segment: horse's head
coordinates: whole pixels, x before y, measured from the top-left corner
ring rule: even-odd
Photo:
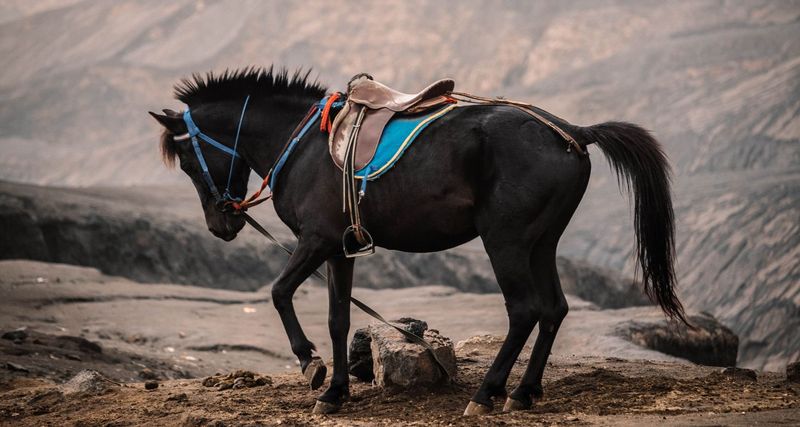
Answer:
[[[221,125],[221,120],[216,120],[212,117],[200,116],[199,120],[204,126],[202,136],[212,138],[212,143],[196,135],[194,139],[188,134],[190,130],[184,115],[175,111],[164,109],[164,114],[150,113],[165,129],[161,137],[161,150],[164,161],[169,166],[173,166],[177,158],[181,169],[189,176],[199,196],[204,212],[207,227],[212,234],[226,241],[233,240],[245,224],[245,219],[227,203],[233,199],[240,199],[245,197],[250,169],[242,158],[233,149],[234,135],[230,131],[230,126]],[[215,130],[214,122],[219,122],[217,128],[222,131]],[[205,128],[206,123],[212,125]]]

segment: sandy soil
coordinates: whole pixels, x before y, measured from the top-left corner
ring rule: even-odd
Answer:
[[[98,396],[82,394],[64,395],[55,385],[33,380],[15,380],[11,390],[0,393],[0,422],[13,422],[20,425],[117,425],[140,424],[176,425],[400,425],[506,425],[561,424],[575,425],[596,424],[737,425],[772,424],[797,425],[800,421],[800,385],[786,383],[778,374],[764,374],[756,381],[730,378],[720,374],[718,369],[685,366],[668,362],[628,361],[612,358],[556,358],[546,373],[545,398],[532,410],[507,414],[497,413],[480,417],[463,417],[461,412],[489,363],[489,357],[473,357],[459,359],[459,376],[455,384],[435,391],[387,392],[363,383],[353,383],[351,401],[346,403],[341,413],[330,416],[310,415],[316,393],[309,390],[299,373],[274,375],[273,384],[260,387],[220,391],[202,386],[201,380],[174,380],[165,382],[156,390],[147,392],[141,383],[129,383]],[[517,363],[511,377],[512,383],[518,379],[524,366]]]
[[[772,423],[797,424],[800,420],[800,385],[786,383],[781,374],[760,373],[757,382],[723,376],[718,368],[707,368],[636,346],[616,336],[615,328],[624,321],[659,317],[659,313],[650,307],[603,311],[576,298],[569,298],[572,309],[561,330],[545,380],[546,398],[530,411],[473,418],[459,416],[486,370],[496,349],[488,348],[459,355],[459,375],[455,384],[436,391],[386,392],[366,384],[354,383],[352,399],[338,416],[322,417],[309,414],[318,392],[307,390],[266,290],[250,293],[161,284],[146,285],[79,267],[23,261],[0,262],[0,331],[24,327],[28,337],[20,342],[0,340],[0,423],[31,425],[63,424],[108,425],[140,424],[179,425],[227,424],[376,425],[417,424],[449,425],[610,424],[733,424]],[[392,290],[356,289],[353,293],[391,319],[406,315],[422,318],[456,342],[477,334],[504,334],[506,319],[500,295],[464,294],[442,286]],[[310,283],[303,286],[295,301],[300,319],[323,358],[330,358],[325,290]],[[273,384],[249,389],[219,391],[201,386],[200,377],[244,368],[272,376]],[[97,370],[121,384],[104,395],[64,394],[59,384],[86,367]],[[513,386],[524,368],[528,352],[524,352],[508,383]],[[353,311],[353,330],[371,321],[362,313]],[[162,384],[156,391],[145,391],[142,381],[153,378]]]
[[[242,292],[163,284],[142,284],[118,277],[104,275],[90,268],[26,261],[0,261],[0,327],[4,331],[24,327],[44,334],[75,336],[96,342],[104,348],[111,348],[146,359],[153,359],[195,375],[207,375],[220,371],[243,369],[275,373],[295,369],[295,361],[279,318],[272,305],[268,289],[257,292]],[[502,298],[499,294],[467,294],[442,285],[413,288],[378,290],[356,288],[353,294],[389,319],[409,316],[422,319],[456,342],[475,335],[504,335],[507,329],[507,319]],[[660,313],[651,306],[618,310],[597,310],[594,306],[575,297],[569,297],[571,311],[562,328],[554,349],[554,355],[612,355],[616,357],[671,361],[679,359],[637,346],[617,336],[614,331],[619,324],[630,319],[660,318]],[[327,328],[327,291],[311,281],[300,288],[295,298],[296,311],[306,332],[323,357],[330,357],[330,341]],[[373,321],[367,315],[353,308],[351,333]],[[138,364],[111,375],[120,380],[135,379]],[[15,363],[30,364],[25,355],[13,356]]]

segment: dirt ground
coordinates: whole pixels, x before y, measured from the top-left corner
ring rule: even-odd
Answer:
[[[761,374],[756,381],[723,375],[718,369],[663,362],[629,361],[613,358],[556,358],[547,371],[545,381],[545,398],[531,410],[512,413],[497,412],[487,416],[465,417],[460,414],[489,364],[488,355],[459,358],[459,374],[455,383],[433,391],[422,390],[397,392],[383,391],[369,384],[354,382],[351,388],[352,397],[339,414],[324,416],[310,414],[318,392],[309,390],[299,373],[273,375],[271,385],[221,391],[203,386],[201,379],[163,381],[156,390],[147,391],[141,383],[126,383],[98,396],[77,393],[64,395],[58,386],[47,381],[18,378],[5,383],[0,394],[0,423],[20,425],[336,425],[428,425],[455,426],[563,424],[567,425],[608,424],[639,425],[651,424],[682,425],[750,425],[757,424],[796,425],[800,424],[800,384],[787,383],[780,374]],[[523,363],[517,363],[509,383],[516,383],[524,368]],[[496,402],[496,410],[502,407],[502,402]]]
[[[496,402],[497,412],[480,418],[461,415],[471,395],[477,388],[497,348],[468,348],[459,353],[459,372],[455,383],[437,390],[385,391],[368,384],[353,382],[351,399],[336,416],[317,416],[310,413],[319,392],[309,390],[298,369],[266,291],[249,293],[170,285],[144,285],[84,268],[24,261],[0,261],[0,330],[5,333],[24,327],[25,339],[0,339],[0,425],[500,425],[564,424],[569,425],[751,425],[755,424],[800,425],[800,384],[786,383],[784,374],[759,372],[757,380],[724,376],[719,368],[702,367],[627,342],[613,332],[621,322],[661,315],[652,308],[601,310],[577,299],[570,299],[572,309],[562,328],[545,375],[545,398],[529,411],[508,414],[498,413],[504,402]],[[355,289],[358,296],[390,318],[408,315],[423,319],[456,342],[477,334],[503,334],[507,322],[500,296],[461,293],[438,285],[411,289],[383,290]],[[326,294],[322,288],[304,286],[295,301],[302,323],[328,364],[330,355],[326,325]],[[202,386],[202,377],[241,369],[259,372],[272,378],[269,385],[220,391]],[[69,393],[62,384],[82,369],[95,369],[117,384],[104,394]],[[509,381],[509,390],[518,382],[531,350],[527,349],[515,366]],[[353,311],[353,329],[369,324],[367,316]],[[161,385],[153,391],[145,390],[144,380],[156,380]]]

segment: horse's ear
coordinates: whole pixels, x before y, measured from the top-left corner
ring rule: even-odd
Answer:
[[[185,123],[179,114],[175,113],[174,115],[170,114],[164,115],[158,114],[151,111],[148,113],[157,121],[163,126],[171,133],[176,134],[182,134],[187,132]]]

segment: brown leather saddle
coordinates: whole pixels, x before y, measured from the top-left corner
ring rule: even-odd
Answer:
[[[355,129],[358,135],[354,143],[354,170],[359,170],[368,164],[373,158],[385,126],[395,114],[410,114],[422,112],[454,101],[446,95],[454,90],[455,82],[451,79],[444,79],[436,81],[417,93],[409,94],[400,92],[373,80],[370,75],[361,74],[354,77],[349,83],[346,101],[342,109],[335,117],[329,136],[330,153],[336,165],[343,169],[348,143]],[[357,123],[360,113],[363,117],[358,126],[354,127]]]
[[[402,93],[377,82],[367,74],[360,74],[353,77],[348,84],[345,104],[332,122],[329,135],[329,150],[334,162],[343,172],[343,211],[349,214],[351,224],[345,231],[342,238],[344,252],[347,257],[359,257],[374,253],[374,246],[372,238],[362,224],[358,205],[364,194],[358,190],[356,172],[366,166],[374,157],[384,129],[395,114],[410,114],[422,112],[429,109],[454,102],[448,95],[454,88],[454,81],[450,79],[442,79],[413,94]]]

